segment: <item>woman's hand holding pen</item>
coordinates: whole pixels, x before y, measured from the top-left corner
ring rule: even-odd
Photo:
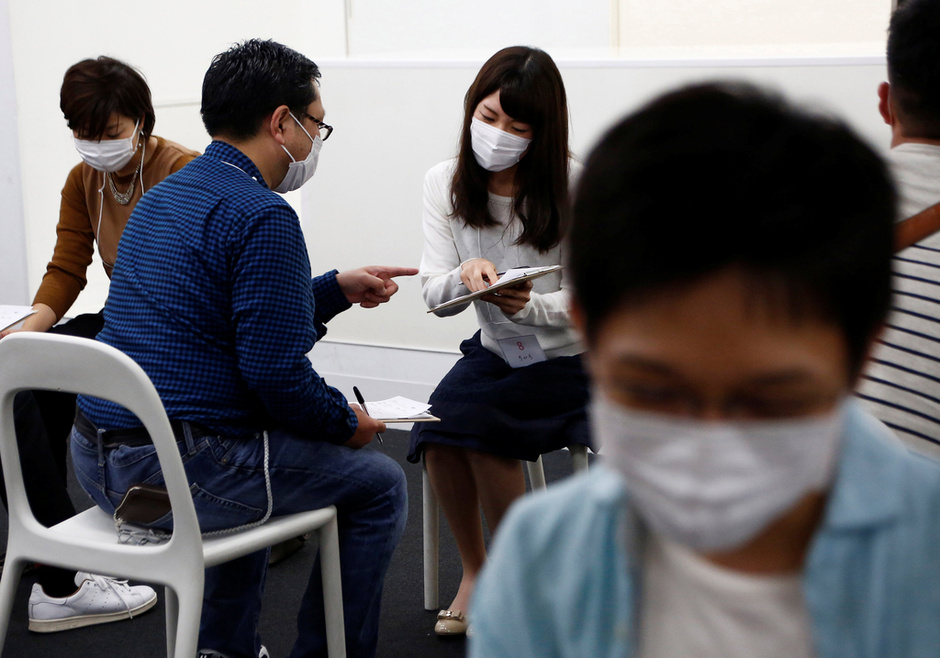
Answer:
[[[485,289],[497,281],[499,277],[495,265],[487,259],[477,258],[464,262],[461,266],[461,280],[470,292],[475,292]],[[516,286],[501,288],[499,292],[483,296],[481,299],[494,305],[508,315],[513,315],[523,309],[530,299],[530,293],[533,285],[531,281],[525,281]]]
[[[499,277],[496,268],[493,263],[486,259],[482,258],[474,258],[461,264],[461,280],[470,292],[476,292],[485,289],[497,281]]]

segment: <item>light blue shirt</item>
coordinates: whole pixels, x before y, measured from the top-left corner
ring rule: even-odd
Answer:
[[[940,464],[910,453],[880,424],[853,402],[843,431],[838,470],[822,523],[812,542],[803,576],[803,587],[817,656],[834,658],[940,656]],[[629,495],[621,476],[602,466],[523,500],[513,507],[499,530],[488,564],[477,583],[471,610],[473,629],[469,655],[474,658],[545,656],[624,657],[635,655],[640,627],[635,610],[640,599],[640,529],[628,506]]]

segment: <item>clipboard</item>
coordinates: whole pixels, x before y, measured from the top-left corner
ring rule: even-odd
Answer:
[[[386,400],[365,403],[370,411],[370,415],[376,420],[386,423],[439,422],[441,419],[428,412],[430,405],[412,400],[401,396],[397,396]]]
[[[427,413],[415,417],[399,418],[375,418],[375,419],[387,424],[398,423],[411,423],[434,422],[440,422],[440,418]]]
[[[442,310],[474,301],[486,295],[494,293],[503,288],[512,287],[526,281],[530,281],[563,269],[562,265],[547,266],[509,270],[495,283],[486,289],[460,296],[429,309],[426,313],[432,313]]]

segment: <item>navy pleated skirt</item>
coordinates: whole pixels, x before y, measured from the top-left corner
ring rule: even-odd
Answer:
[[[440,423],[416,423],[412,431],[408,461],[419,463],[424,444],[433,443],[457,446],[515,459],[534,461],[542,454],[573,444],[591,446],[586,409],[589,395],[588,381],[580,356],[558,357],[522,368],[511,368],[502,358],[483,347],[479,332],[461,343],[460,349],[463,356],[442,380],[430,398],[431,412],[442,419]]]

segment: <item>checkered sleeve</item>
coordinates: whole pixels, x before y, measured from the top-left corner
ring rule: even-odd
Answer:
[[[315,301],[315,312],[314,319],[317,336],[317,340],[323,338],[327,331],[326,323],[341,312],[350,308],[351,304],[342,291],[336,279],[338,271],[334,270],[312,279],[311,285]]]
[[[317,338],[317,306],[320,301],[314,290],[321,291],[326,316],[339,305],[328,281],[338,291],[334,273],[325,274],[319,286],[311,285],[310,268],[304,239],[296,216],[286,207],[270,207],[258,214],[250,214],[243,218],[230,234],[231,243],[229,252],[232,260],[232,307],[238,368],[248,386],[262,401],[268,412],[276,422],[304,436],[342,444],[352,436],[357,426],[356,417],[341,393],[324,382],[314,370],[307,356]]]

